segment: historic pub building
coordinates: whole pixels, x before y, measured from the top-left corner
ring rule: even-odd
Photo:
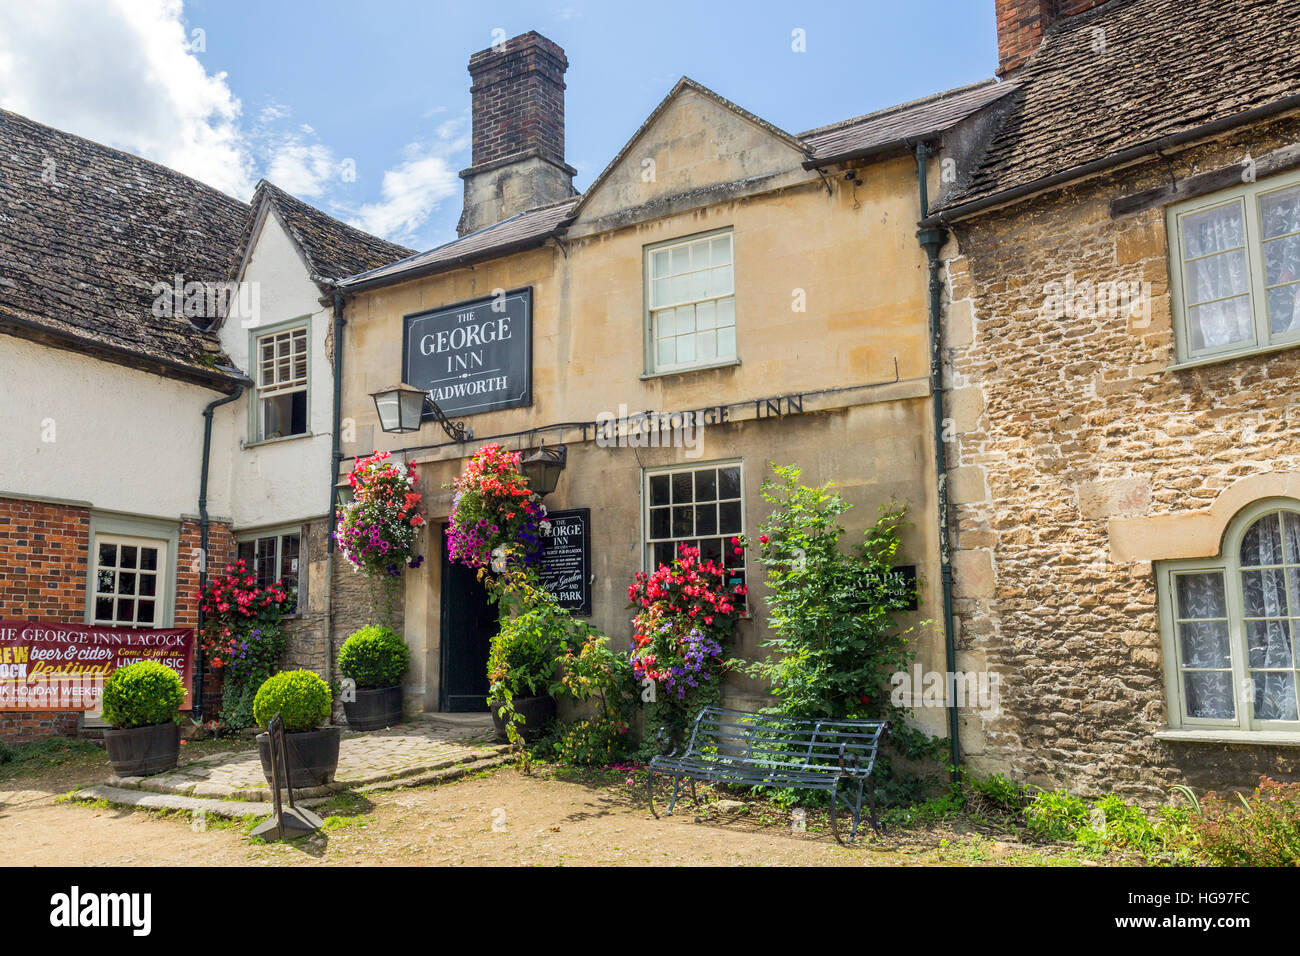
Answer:
[[[486,644],[496,621],[470,571],[446,562],[443,535],[453,499],[448,486],[477,448],[493,440],[512,450],[564,444],[568,463],[546,504],[552,513],[580,519],[590,555],[580,605],[619,644],[632,638],[626,590],[635,573],[669,560],[682,541],[726,562],[752,589],[735,651],[752,660],[766,636],[762,574],[729,546],[732,535],[755,535],[768,510],[760,491],[772,463],[799,465],[808,483],[833,481],[854,507],[845,517],[850,533],[859,534],[890,501],[908,510],[903,560],[917,569],[921,594],[910,623],[941,618],[926,256],[914,236],[922,196],[912,139],[933,139],[936,156],[921,167],[937,187],[942,137],[1001,90],[988,83],[793,137],[687,78],[674,87],[585,193],[576,196],[563,155],[563,50],[532,32],[472,56],[473,164],[466,172],[462,237],[441,248],[345,280],[343,416],[357,424],[338,477],[342,483],[353,458],[378,447],[414,463],[431,515],[423,568],[404,574],[404,633],[414,652],[406,696],[420,710],[484,709]],[[371,395],[400,381],[428,392],[449,419],[473,429],[472,441],[454,441],[431,416],[416,434],[383,434]],[[744,678],[732,678],[725,697],[740,707],[765,706],[765,689]],[[919,658],[928,669],[944,670],[942,636],[925,627],[917,635]],[[942,711],[917,713],[931,731],[944,734],[946,717]]]

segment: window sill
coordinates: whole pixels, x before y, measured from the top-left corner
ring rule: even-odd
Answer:
[[[1187,369],[1193,369],[1237,360],[1269,355],[1291,349],[1300,348],[1300,340],[1262,347],[1217,354],[1180,361],[1168,367],[1169,371],[1175,372]]]
[[[253,441],[246,441],[243,445],[244,449],[277,444],[314,437],[314,433],[309,432],[305,433],[269,439],[264,439]]]
[[[640,380],[645,380],[690,374],[691,373],[739,366],[742,362],[738,358],[730,360],[704,365],[692,366],[642,374]]]
[[[1193,730],[1189,729],[1169,729],[1157,732],[1155,736],[1157,740],[1176,742],[1222,744],[1245,744],[1300,747],[1300,733],[1273,731],[1249,731],[1218,729]]]

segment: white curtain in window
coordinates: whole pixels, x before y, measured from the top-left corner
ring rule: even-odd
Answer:
[[[1182,220],[1186,265],[1186,293],[1189,320],[1195,348],[1211,348],[1253,339],[1249,276],[1246,257],[1244,219],[1239,203],[1188,216]]]

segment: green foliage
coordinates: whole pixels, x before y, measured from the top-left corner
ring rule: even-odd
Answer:
[[[1191,818],[1191,828],[1197,838],[1201,855],[1212,865],[1271,866],[1295,866],[1300,863],[1300,783],[1283,783],[1261,776],[1259,785],[1250,797],[1237,793],[1231,795],[1207,794],[1201,803],[1202,813]]]
[[[373,625],[362,628],[353,633],[341,647],[338,658],[339,671],[345,676],[353,680],[358,688],[368,689],[390,687],[399,683],[409,664],[409,650],[403,638],[392,629],[387,627]]]
[[[966,778],[967,785],[973,793],[980,796],[1000,810],[1007,812],[1017,812],[1024,806],[1027,796],[1024,786],[1000,774],[993,774],[984,778],[970,776]]]
[[[802,718],[889,719],[892,727],[874,773],[880,801],[886,805],[914,801],[928,788],[920,779],[897,772],[890,753],[914,761],[937,759],[942,742],[906,724],[907,711],[891,701],[890,685],[894,674],[907,669],[912,655],[907,641],[912,629],[899,627],[898,618],[915,597],[915,589],[894,572],[905,511],[894,505],[881,508],[877,521],[865,530],[862,541],[846,549],[841,546],[846,530],[837,520],[852,507],[829,485],[813,487],[802,484],[800,468],[772,464],[776,479],[765,479],[761,493],[774,509],[759,530],[759,558],[765,569],[772,638],[763,644],[772,651],[767,659],[747,666],[749,675],[767,682],[778,700],[776,712]],[[819,802],[816,793],[795,798],[806,805]]]
[[[113,727],[121,729],[166,723],[177,720],[185,695],[181,679],[173,669],[154,661],[143,661],[117,669],[106,680],[103,693],[103,718]]]
[[[880,816],[887,829],[893,829],[931,825],[949,820],[959,815],[963,809],[963,800],[957,788],[953,787],[940,795],[910,806],[891,807],[883,811]]]
[[[599,716],[585,718],[560,725],[552,737],[539,748],[538,756],[557,762],[575,766],[605,766],[626,759],[630,751],[627,725]]]
[[[558,659],[565,649],[568,637],[567,612],[556,604],[540,603],[502,621],[501,628],[492,640],[489,652],[488,669],[490,683],[489,698],[494,701],[505,700],[506,692],[512,698],[544,695],[553,691]]]
[[[1126,802],[1116,794],[1108,794],[1093,802],[1086,824],[1076,832],[1074,840],[1086,849],[1100,851],[1111,849],[1130,850],[1146,855],[1158,849],[1159,843],[1154,827],[1140,808]]]
[[[313,731],[330,717],[332,694],[328,684],[313,671],[301,669],[280,673],[268,678],[257,691],[253,706],[253,713],[258,725],[266,729],[273,717],[281,716],[286,733]]]
[[[910,659],[906,637],[911,629],[899,630],[895,617],[910,604],[915,592],[893,572],[904,514],[900,507],[883,507],[876,523],[865,531],[864,540],[846,552],[839,547],[845,530],[836,520],[852,507],[828,485],[811,487],[800,484],[800,468],[772,465],[778,480],[765,479],[762,494],[775,508],[760,530],[760,559],[766,570],[771,627],[775,636],[764,644],[775,652],[765,661],[750,666],[751,674],[770,683],[781,713],[799,717],[862,718],[895,718],[888,688],[892,674],[906,669]]]
[[[1025,809],[1025,817],[1029,832],[1041,840],[1057,842],[1071,841],[1088,822],[1088,809],[1084,801],[1062,789],[1039,792]]]
[[[629,657],[612,650],[608,636],[593,631],[587,634],[576,652],[571,647],[567,648],[561,662],[561,686],[577,701],[598,701],[600,715],[609,722],[623,726],[619,732],[623,733],[631,721],[636,700],[636,689]]]

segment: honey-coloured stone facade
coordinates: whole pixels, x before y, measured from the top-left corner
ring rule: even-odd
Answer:
[[[1300,771],[1300,749],[1255,744],[1174,742],[1156,736],[1169,726],[1154,559],[1214,555],[1222,528],[1243,503],[1297,488],[1300,350],[1285,350],[1177,369],[1164,206],[1113,218],[1110,201],[1235,164],[1296,142],[1300,123],[1294,115],[959,222],[944,252],[947,290],[944,339],[951,441],[949,452],[959,668],[1001,672],[1003,699],[999,716],[965,720],[961,737],[971,767],[1089,794],[1112,790],[1147,801],[1163,801],[1173,784],[1219,787],[1254,784],[1260,774],[1287,776]],[[1045,306],[1049,282],[1141,283],[1145,300],[1137,309],[1054,312]]]

